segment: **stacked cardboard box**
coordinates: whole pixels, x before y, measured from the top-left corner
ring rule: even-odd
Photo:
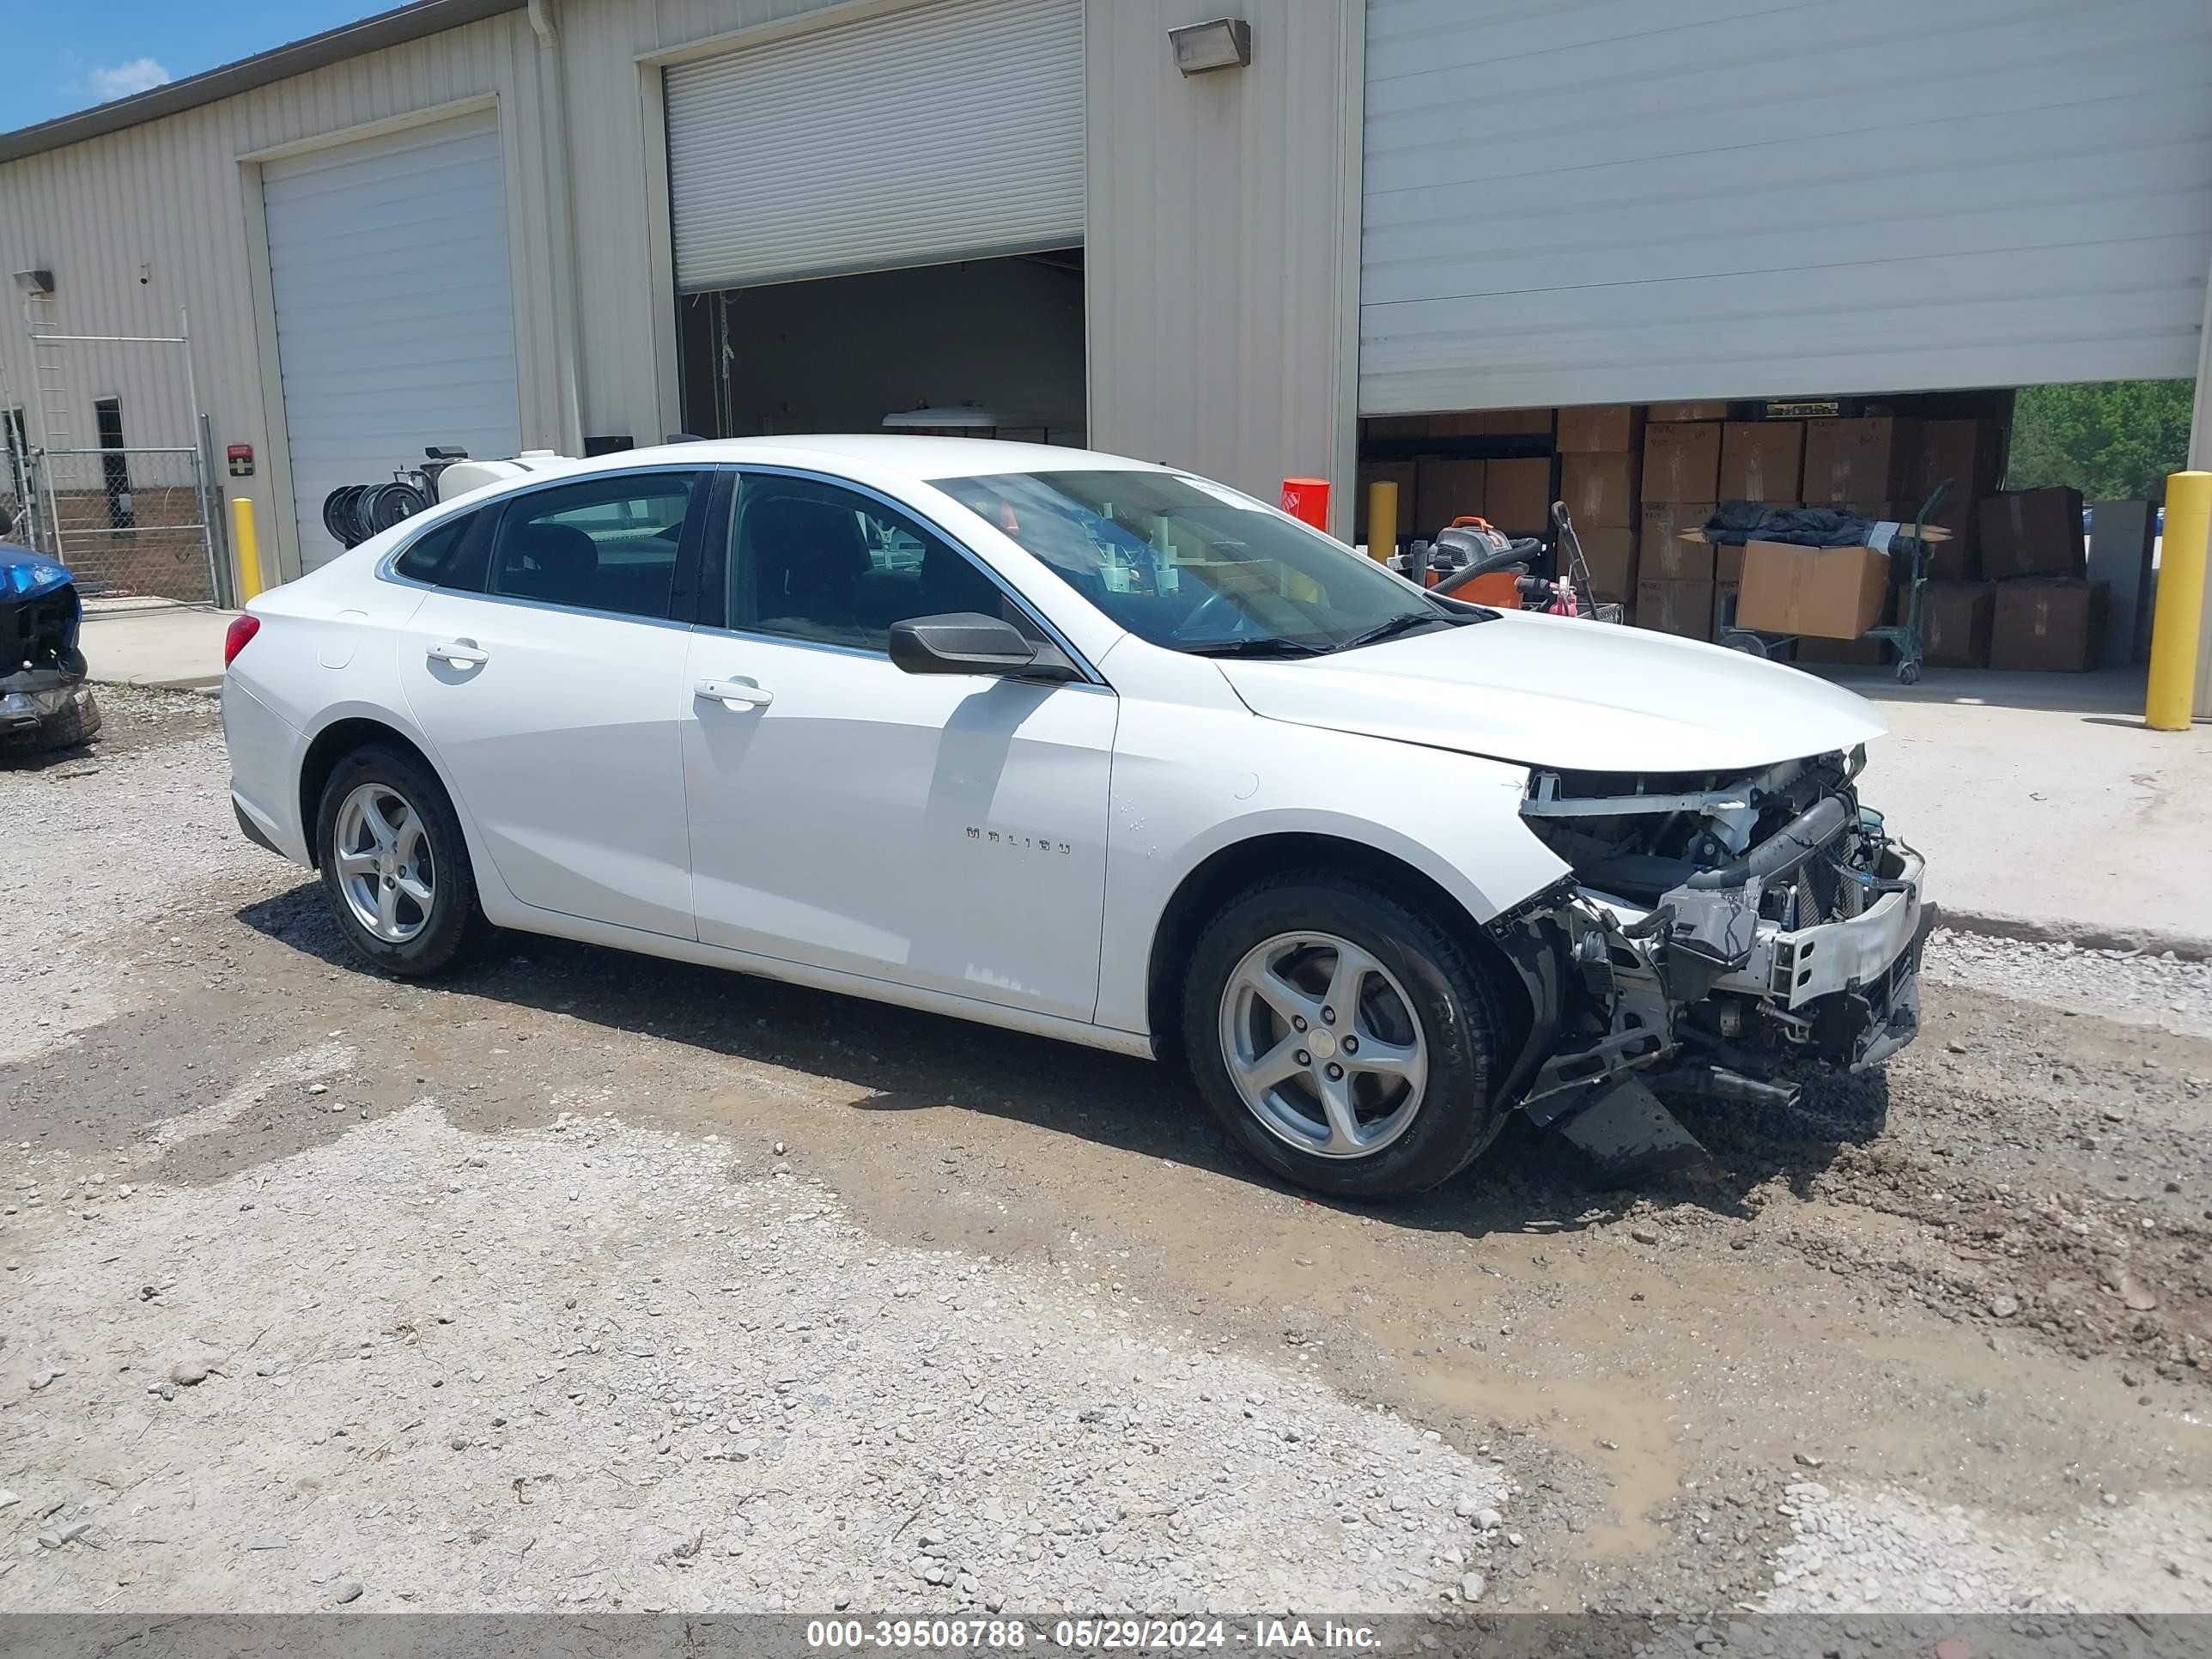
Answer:
[[[2032,577],[1996,583],[1989,662],[1999,669],[2081,672],[2098,665],[2104,635],[2107,584],[2083,580]]]
[[[1910,523],[1939,484],[1948,483],[1948,495],[1929,522],[1952,532],[1951,541],[1931,547],[1930,575],[1935,580],[1966,582],[1980,574],[1978,503],[1996,491],[2003,473],[2009,433],[2005,422],[1990,416],[1970,418],[1922,420],[1917,423],[1905,465],[1902,495],[1889,515]]]
[[[1616,453],[1571,453],[1561,455],[1561,498],[1569,508],[1577,529],[1632,530],[1637,525],[1638,456],[1632,452]]]
[[[1636,519],[1644,413],[1638,405],[1616,404],[1562,408],[1558,414],[1555,444],[1559,453],[1560,495],[1572,516],[1598,599],[1620,604],[1633,599],[1635,583]]]
[[[1698,530],[1711,515],[1717,494],[1723,424],[1717,419],[1647,422],[1644,430],[1636,614],[1636,624],[1696,638],[1711,638],[1713,631],[1716,569],[1713,548],[1700,541],[1684,541],[1681,532]]]
[[[1889,502],[1905,492],[1903,487],[1914,422],[1890,416],[1816,419],[1804,422],[1802,499],[1808,506],[1842,507],[1852,502]]]
[[[1412,459],[1362,460],[1358,469],[1359,500],[1355,507],[1356,538],[1365,538],[1366,484],[1378,477],[1399,483],[1401,537],[1431,537],[1457,517],[1480,516],[1515,534],[1540,534],[1547,526],[1551,462],[1546,459],[1492,462],[1450,453],[1471,447],[1455,441],[1471,438],[1550,439],[1556,411],[1545,408],[1460,411],[1367,417],[1361,423],[1362,439],[1386,441]],[[1433,440],[1435,453],[1419,453]]]
[[[1542,535],[1550,524],[1551,461],[1544,457],[1493,460],[1486,464],[1485,515],[1497,528],[1516,536]]]
[[[1978,503],[1982,574],[1996,581],[2029,576],[2080,578],[2086,568],[2081,493],[2069,488],[2048,488],[1993,495]]]
[[[1978,503],[1979,555],[1984,574],[1996,584],[1987,662],[1993,667],[2077,672],[2094,666],[2102,659],[2108,586],[2085,580],[2086,556],[2080,492],[2069,488],[2047,488],[1992,495]]]
[[[1984,668],[1989,665],[1996,584],[1985,582],[1932,581],[1923,589],[1922,606],[1923,659],[1930,665]]]
[[[1459,516],[1487,516],[1487,463],[1480,459],[1424,459],[1416,464],[1416,482],[1411,505],[1412,519],[1404,527],[1407,534],[1431,538]]]
[[[1806,425],[1803,422],[1781,420],[1723,422],[1717,499],[1723,501],[1743,501],[1788,506],[1800,502]]]

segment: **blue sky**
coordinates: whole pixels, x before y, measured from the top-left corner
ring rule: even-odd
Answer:
[[[392,7],[398,0],[108,0],[96,6],[80,0],[0,0],[0,130],[12,130],[196,73]]]

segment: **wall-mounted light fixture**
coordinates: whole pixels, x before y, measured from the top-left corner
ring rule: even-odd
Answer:
[[[1168,33],[1177,67],[1185,76],[1216,70],[1249,65],[1251,60],[1251,33],[1249,22],[1243,19],[1222,18],[1171,29]]]
[[[52,295],[54,285],[52,272],[49,270],[34,269],[17,271],[13,274],[15,285],[25,295],[36,297]]]

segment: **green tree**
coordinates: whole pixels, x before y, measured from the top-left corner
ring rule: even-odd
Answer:
[[[2161,499],[2166,476],[2185,465],[2194,381],[2179,380],[2052,385],[2023,388],[2017,396],[2007,480],[2009,489],[2071,485],[2087,500]]]

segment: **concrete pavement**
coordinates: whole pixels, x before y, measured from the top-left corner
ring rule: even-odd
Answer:
[[[220,685],[222,673],[222,641],[234,612],[162,602],[93,599],[88,602],[80,641],[94,681],[175,690],[208,690]]]
[[[1878,702],[1891,724],[1891,736],[1871,746],[1862,794],[1929,860],[1931,895],[1959,924],[1979,931],[2212,957],[2212,862],[2206,848],[2212,821],[2212,727],[2200,723],[2186,732],[2154,732],[2142,724],[2143,671],[2140,667],[2084,675],[1929,669],[1920,686],[1900,688],[1888,670],[1825,668],[1824,674]]]

